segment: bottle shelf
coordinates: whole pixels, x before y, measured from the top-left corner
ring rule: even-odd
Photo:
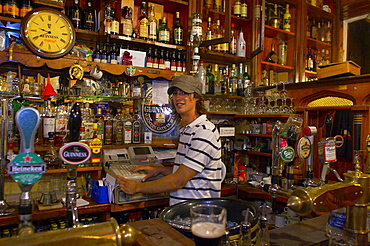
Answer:
[[[294,70],[294,67],[283,65],[278,64],[274,63],[267,62],[265,61],[261,61],[261,67],[263,68],[270,69],[278,71],[285,71],[290,72]]]
[[[270,118],[289,118],[289,117],[297,114],[237,114],[239,115],[235,115],[235,119],[240,119],[257,118],[265,118],[263,119]]]
[[[248,59],[243,57],[240,57],[235,55],[225,54],[217,52],[211,51],[206,51],[201,49],[200,52],[201,59],[206,62],[210,62],[215,63],[216,60],[219,63],[225,64],[236,63],[243,63],[248,61]]]
[[[83,167],[77,168],[77,172],[86,172],[101,171],[102,169],[102,167],[100,166],[96,166],[94,167]],[[47,169],[46,172],[46,174],[65,173],[67,172],[67,169]]]
[[[317,50],[318,49],[329,49],[331,48],[331,44],[308,37],[306,37],[307,42],[307,46]]]
[[[287,40],[295,38],[296,34],[292,32],[288,32],[281,29],[275,28],[271,26],[267,25],[265,25],[265,36],[273,38],[277,38],[283,40]]]
[[[271,153],[267,153],[255,151],[243,151],[243,153],[245,153],[249,155],[261,156],[266,157],[272,157],[272,154]]]
[[[334,20],[335,19],[335,15],[334,13],[330,13],[325,11],[320,8],[307,3],[306,4],[309,16],[311,16],[317,18],[321,18]],[[335,11],[333,8],[332,11]]]
[[[151,0],[150,2],[158,4],[163,5],[165,13],[166,12],[174,12],[183,10],[188,8],[189,4],[189,2],[188,1],[180,0]],[[143,1],[139,0],[134,0],[135,5],[141,5]]]

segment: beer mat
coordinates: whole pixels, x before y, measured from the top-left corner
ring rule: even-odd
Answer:
[[[37,201],[38,208],[40,211],[47,210],[58,209],[63,208],[63,206],[62,202],[58,201],[60,202],[53,203],[49,205],[45,205],[38,202]]]
[[[77,207],[89,205],[89,202],[81,198],[77,198],[79,199],[76,199],[76,205]],[[62,198],[62,201],[65,205],[66,200],[65,198]]]

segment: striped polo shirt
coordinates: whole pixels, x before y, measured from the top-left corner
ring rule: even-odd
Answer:
[[[202,115],[187,126],[180,129],[179,143],[173,169],[174,173],[179,167],[182,164],[198,172],[183,188],[170,194],[170,205],[188,200],[206,198],[216,198],[220,197],[221,191],[221,183],[224,177],[225,169],[223,162],[221,160],[221,144],[218,131],[214,124],[209,121],[206,117],[206,115]]]

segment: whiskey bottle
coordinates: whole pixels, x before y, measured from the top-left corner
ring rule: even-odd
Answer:
[[[82,10],[79,6],[79,2],[78,0],[74,0],[74,4],[69,8],[69,16],[72,22],[74,27],[77,28],[82,28],[82,14],[83,14]]]
[[[82,118],[79,103],[75,102],[77,103],[74,103],[71,109],[68,122],[69,130],[70,130],[69,139],[70,142],[79,142],[81,124],[82,122]]]
[[[246,0],[242,0],[240,7],[240,17],[243,18],[247,18],[248,14],[247,16],[247,4]]]
[[[162,24],[158,27],[157,34],[157,39],[159,42],[166,43],[170,43],[170,30],[167,26],[167,21],[165,16],[163,16],[162,19]]]
[[[222,33],[223,35],[220,25],[220,20],[217,20],[216,23],[216,28],[214,30],[214,39],[222,38]],[[213,50],[217,52],[221,52],[221,44],[216,44],[213,46]]]
[[[59,168],[61,164],[61,160],[59,157],[59,155],[55,148],[54,141],[54,132],[49,132],[48,136],[49,140],[49,144],[47,148],[46,147],[46,152],[43,157],[43,159],[48,169],[57,169]]]
[[[221,89],[220,72],[218,66],[218,64],[215,64],[214,69],[215,80],[214,81],[214,94],[217,95],[221,95]],[[221,72],[222,74],[222,69]]]
[[[92,0],[88,0],[86,9],[83,12],[83,29],[91,31],[95,31],[95,13],[92,7]]]
[[[104,116],[102,110],[103,109],[99,107],[95,116],[95,123],[97,124],[97,128],[95,132],[97,137],[103,142],[104,142]]]
[[[100,43],[97,42],[96,44],[96,48],[93,53],[93,61],[96,62],[101,62],[101,56]]]
[[[113,137],[115,145],[120,145],[124,143],[124,124],[123,120],[122,113],[121,109],[119,109],[118,108],[117,113],[114,119],[114,128],[113,126],[114,133],[114,137]]]
[[[145,40],[147,40],[149,37],[149,20],[147,15],[146,6],[146,2],[143,1],[142,4],[140,11],[140,15],[138,19],[138,25],[137,25],[139,28],[139,38]]]
[[[234,3],[233,8],[233,14],[238,17],[240,17],[241,13],[241,9],[239,8],[241,8],[241,4],[240,0],[236,0]]]
[[[19,17],[22,18],[29,12],[33,9],[32,5],[31,4],[31,0],[23,0],[22,6],[21,7],[19,11]],[[0,7],[3,7],[1,6],[2,4],[0,3]],[[0,16],[1,14],[1,9],[0,11]]]
[[[60,99],[62,100],[57,100],[56,105],[56,112],[55,129],[55,133],[54,142],[55,146],[57,146],[61,147],[63,144],[68,133],[68,116],[64,106],[64,99]]]
[[[113,117],[111,114],[109,109],[108,108],[107,113],[104,118],[104,144],[107,145],[112,145],[113,143]]]
[[[129,144],[132,143],[132,115],[131,117],[129,108],[126,108],[126,112],[124,116],[124,142],[125,144]]]
[[[214,39],[214,35],[213,35],[214,33],[212,29],[212,26],[211,17],[208,17],[207,26],[206,32],[205,35],[207,41]],[[212,45],[210,45],[206,48],[209,50],[212,50]]]
[[[123,18],[121,19],[122,29],[122,34],[127,37],[131,37],[133,32],[132,14],[132,8],[128,6],[124,6],[122,9],[122,16]]]
[[[235,32],[235,24],[233,23],[231,23],[231,39],[229,47],[230,47],[230,51],[229,51],[231,55],[236,55],[237,47],[237,38]]]
[[[19,6],[16,0],[7,0],[9,1],[5,1],[3,5],[3,12],[4,16],[12,18],[18,18],[19,16]]]
[[[92,140],[94,134],[93,125],[94,122],[89,105],[89,103],[85,103],[85,106],[82,111],[82,118],[81,129],[83,129],[83,134],[80,134],[81,138],[81,141],[87,144]]]
[[[155,17],[154,5],[150,5],[149,10],[149,34],[148,34],[150,42],[151,41],[156,41],[157,39],[157,19]]]
[[[141,143],[142,127],[141,117],[140,117],[138,109],[136,109],[135,112],[134,116],[133,114],[132,129],[132,143],[137,144]]]
[[[275,28],[280,28],[280,23],[281,25],[280,21],[281,22],[279,17],[278,15],[277,4],[275,4],[274,7],[274,11],[270,19],[270,26],[271,26]]]
[[[183,28],[181,24],[180,23],[180,19],[179,12],[176,12],[176,15],[175,24],[173,28],[173,40],[175,45],[182,45],[183,43]]]

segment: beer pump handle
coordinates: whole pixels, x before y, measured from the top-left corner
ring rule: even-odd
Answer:
[[[20,135],[20,153],[31,152],[29,153],[34,153],[34,151],[35,135],[40,124],[40,115],[37,109],[36,109],[32,107],[27,107],[20,110],[18,111],[15,118],[16,122]]]
[[[325,134],[326,138],[331,137],[332,133],[333,121],[333,119],[330,113],[328,113],[325,119]]]

